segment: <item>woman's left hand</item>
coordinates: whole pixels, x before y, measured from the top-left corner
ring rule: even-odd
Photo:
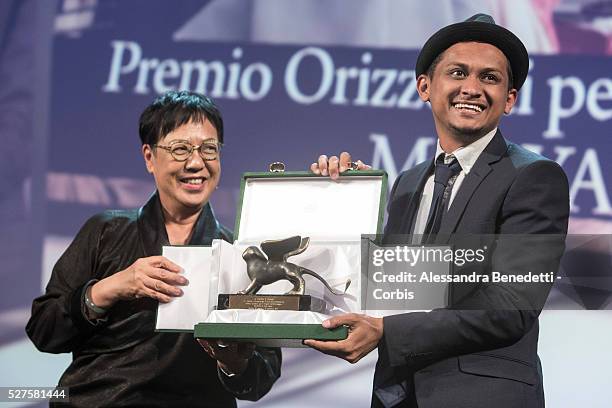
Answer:
[[[237,342],[218,340],[197,339],[198,342],[211,357],[216,360],[219,367],[226,373],[239,375],[246,370],[249,360],[253,354],[255,347],[254,343],[242,342]]]

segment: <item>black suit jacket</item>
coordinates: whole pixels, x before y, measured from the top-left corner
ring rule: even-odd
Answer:
[[[451,289],[450,308],[388,316],[384,318],[384,335],[378,346],[379,356],[375,374],[372,406],[428,407],[544,407],[544,402],[541,371],[537,354],[538,330],[538,316],[547,293],[531,293],[527,284],[504,287],[484,285],[467,293]],[[440,236],[450,234],[566,234],[569,212],[568,180],[558,164],[505,140],[498,131],[462,183],[441,225]],[[401,174],[392,188],[385,237],[411,233],[426,180],[433,171],[433,161],[423,163]],[[531,309],[511,307],[514,301],[524,299],[531,301],[533,296],[540,297]],[[558,263],[562,250],[557,246],[549,253],[542,254],[542,259]],[[492,307],[491,298],[501,303],[501,307]]]

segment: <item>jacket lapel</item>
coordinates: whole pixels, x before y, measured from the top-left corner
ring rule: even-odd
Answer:
[[[453,233],[467,206],[471,198],[478,187],[482,182],[494,169],[489,165],[500,160],[507,150],[507,145],[499,130],[481,154],[475,163],[472,169],[462,182],[456,195],[448,211],[443,217],[439,233],[443,236]]]
[[[428,177],[432,174],[434,167],[434,163],[432,160],[429,165],[423,167],[417,176],[418,182],[416,189],[413,193],[407,207],[406,217],[402,229],[402,233],[408,234],[412,234],[415,226],[415,222],[424,187]]]
[[[398,184],[392,194],[389,210],[389,215],[385,232],[386,236],[402,234],[411,234],[414,228],[414,223],[418,209],[424,186],[428,177],[433,172],[433,161],[422,163],[415,171],[412,175],[405,175],[399,180]]]
[[[169,241],[166,230],[161,206],[157,190],[150,198],[144,206],[139,209],[138,214],[138,232],[143,249],[146,256],[160,255],[162,246],[169,245]]]

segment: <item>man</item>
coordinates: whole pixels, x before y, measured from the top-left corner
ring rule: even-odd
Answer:
[[[437,234],[566,234],[569,213],[568,184],[565,174],[557,164],[505,140],[497,128],[503,114],[510,113],[528,71],[528,55],[521,41],[509,31],[495,24],[490,16],[478,14],[465,21],[442,28],[426,42],[417,59],[416,70],[418,92],[422,100],[430,103],[438,139],[436,158],[400,174],[392,188],[385,237],[400,234],[425,234],[426,239]],[[354,363],[377,347],[379,356],[374,379],[372,407],[544,407],[544,401],[541,371],[537,354],[538,320],[542,299],[530,310],[520,305],[531,301],[523,285],[503,287],[488,285],[478,287],[462,300],[451,298],[450,307],[429,312],[408,313],[378,318],[354,314],[334,317],[323,323],[324,328],[349,325],[350,333],[346,340],[337,342],[307,340],[305,344]],[[314,172],[336,178],[348,165],[351,156],[344,152],[340,158],[322,156],[311,167]],[[556,250],[548,256],[557,265],[561,252]],[[439,175],[446,172],[448,177],[440,182]],[[503,302],[498,309],[492,302]]]

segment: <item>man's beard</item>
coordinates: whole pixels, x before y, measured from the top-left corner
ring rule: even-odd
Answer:
[[[467,145],[472,143],[478,140],[487,134],[491,130],[487,130],[482,127],[476,128],[460,128],[452,126],[452,130],[455,137],[462,145]]]

